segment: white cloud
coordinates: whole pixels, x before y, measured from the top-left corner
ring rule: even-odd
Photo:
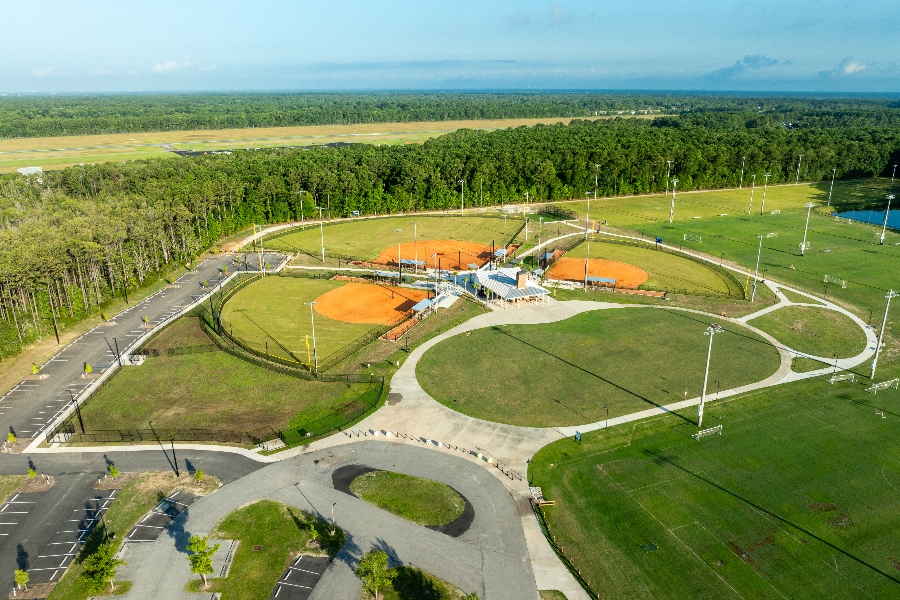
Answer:
[[[830,70],[820,72],[819,77],[845,77],[857,74],[869,68],[869,65],[863,63],[857,59],[852,57],[848,57],[843,60],[834,68]]]
[[[151,72],[156,73],[168,73],[191,67],[197,64],[197,61],[187,61],[181,62],[174,60],[173,60],[162,63],[158,63],[150,69]]]
[[[47,77],[53,75],[55,72],[55,68],[51,66],[50,67],[46,67],[42,69],[37,69],[32,71],[31,75],[35,77]]]

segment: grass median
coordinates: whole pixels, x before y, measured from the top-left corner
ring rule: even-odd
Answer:
[[[420,525],[442,525],[452,522],[462,514],[464,509],[464,499],[454,490],[445,484],[431,480],[388,471],[376,471],[363,474],[352,481],[350,488],[354,495],[386,511]]]

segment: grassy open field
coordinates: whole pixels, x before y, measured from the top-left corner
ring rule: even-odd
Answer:
[[[448,407],[477,418],[525,426],[577,425],[605,419],[607,404],[610,418],[682,399],[700,394],[708,340],[703,334],[711,320],[693,313],[645,308],[590,311],[557,323],[493,327],[450,338],[427,351],[418,364],[417,375],[425,390]],[[709,379],[711,393],[763,379],[775,372],[781,362],[776,348],[742,327],[725,324],[726,333],[716,336]]]
[[[541,119],[509,119],[310,126],[157,132],[4,139],[0,141],[0,173],[13,171],[23,166],[42,166],[46,169],[60,168],[76,164],[134,160],[158,157],[177,157],[166,148],[192,151],[316,145],[337,142],[389,144],[420,143],[428,139],[464,128],[489,130],[540,124],[568,123],[572,118],[545,118]]]
[[[865,335],[858,325],[849,318],[837,312],[823,308],[798,306],[789,306],[766,314],[751,320],[749,324],[775,337],[778,341],[795,350],[816,356],[827,358],[833,357],[844,358],[855,356],[865,349],[866,341]]]
[[[149,357],[140,367],[126,367],[109,380],[82,409],[86,429],[93,430],[132,428],[147,428],[150,421],[157,428],[193,428],[249,431],[264,426],[277,428],[296,427],[321,417],[355,398],[367,388],[365,384],[328,383],[304,380],[263,369],[221,351],[169,356],[163,350],[159,357]],[[161,332],[148,346],[161,349],[211,342],[200,329],[196,318],[184,317]]]
[[[823,378],[784,385],[707,406],[707,422],[723,425],[723,435],[695,441],[689,437],[697,428],[678,413],[583,435],[580,445],[569,438],[546,447],[531,460],[530,479],[557,505],[544,509],[553,538],[601,598],[719,599],[730,598],[900,598],[900,559],[893,534],[900,525],[900,442],[895,434],[899,393],[895,390],[874,397],[864,391],[866,381],[830,385]],[[899,370],[895,362],[882,376],[896,377]],[[682,411],[689,420],[694,409]],[[884,420],[875,410],[884,409]]]
[[[824,213],[828,195],[828,183],[768,187],[766,214],[760,216],[758,212],[761,190],[756,188],[753,215],[747,215],[750,189],[678,194],[674,224],[668,224],[669,198],[658,196],[601,199],[591,204],[591,218],[599,220],[608,219],[611,225],[644,234],[649,241],[658,236],[671,243],[732,261],[752,272],[757,258],[758,241],[754,236],[773,232],[779,236],[764,240],[760,264],[760,277],[769,276],[832,300],[857,307],[860,316],[868,321],[870,312],[883,311],[885,291],[896,284],[895,274],[900,267],[900,242],[900,234],[888,231],[886,245],[877,245],[876,235],[881,227],[832,218]],[[883,201],[888,185],[886,179],[835,183],[832,205],[849,209]],[[812,245],[803,258],[799,254],[807,212],[803,206],[807,202],[813,202],[822,208],[812,211],[807,241]],[[587,204],[582,201],[561,204],[583,214]],[[835,283],[825,284],[825,275],[846,281],[846,289]],[[702,242],[683,241],[685,233],[700,235]],[[781,214],[771,214],[771,210],[780,210]]]
[[[642,247],[617,243],[605,243],[602,236],[597,236],[590,244],[582,243],[566,254],[565,258],[583,259],[588,256],[589,249],[591,259],[601,259],[621,262],[633,265],[647,272],[649,279],[642,285],[642,289],[651,289],[663,291],[676,289],[683,290],[687,293],[716,294],[728,294],[729,289],[722,275],[698,262],[685,257],[655,250],[652,246]]]
[[[292,553],[304,552],[311,553],[306,543],[310,538],[310,527],[314,527],[318,533],[322,549],[333,555],[344,545],[344,532],[338,528],[335,535],[331,537],[331,525],[298,509],[270,500],[261,500],[232,512],[216,525],[210,536],[217,539],[240,540],[228,578],[209,578],[210,584],[207,594],[219,592],[225,600],[267,600],[290,559]],[[199,578],[188,584],[188,589],[197,593],[202,582]]]
[[[314,301],[323,294],[346,285],[345,281],[270,276],[247,286],[228,301],[223,307],[222,316],[223,328],[260,352],[268,351],[271,355],[306,363],[308,358],[305,336],[310,335],[310,352],[312,347],[312,321],[309,307],[302,304]],[[315,318],[316,343],[320,362],[358,338],[373,330],[373,324],[336,321],[316,313]]]
[[[500,248],[522,225],[521,217],[509,216],[506,220],[501,216],[462,216],[458,215],[432,216],[416,216],[373,219],[364,219],[327,225],[323,229],[326,257],[333,253],[360,260],[374,260],[384,249],[396,249],[398,242],[407,243],[417,240],[418,260],[427,260],[427,267],[433,266],[427,240],[459,240],[489,245],[494,241]],[[319,226],[312,226],[303,230],[297,229],[288,234],[264,240],[265,248],[295,252],[300,250],[315,257],[321,257],[321,242]],[[414,259],[416,253],[400,257]]]
[[[351,482],[350,488],[354,495],[384,510],[420,525],[443,525],[451,522],[460,516],[464,509],[464,501],[457,492],[445,484],[431,480],[388,471],[374,471],[359,476]]]

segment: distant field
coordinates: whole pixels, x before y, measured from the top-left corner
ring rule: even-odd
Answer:
[[[335,142],[390,144],[421,143],[427,139],[465,128],[490,130],[541,124],[568,123],[573,118],[537,118],[530,119],[467,120],[407,123],[385,123],[363,124],[182,131],[4,139],[0,140],[0,173],[11,172],[20,167],[33,166],[55,169],[75,164],[136,160],[157,157],[178,157],[163,146],[190,151],[316,145]]]

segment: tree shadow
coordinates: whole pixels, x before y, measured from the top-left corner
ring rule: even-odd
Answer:
[[[197,471],[192,462],[190,459],[185,458],[184,461],[187,470],[189,474],[189,475],[194,476],[196,472]]]
[[[188,517],[189,512],[189,508],[186,508],[175,517],[165,529],[166,535],[174,540],[176,549],[183,554],[188,554],[188,544],[191,534],[185,530],[184,524]]]
[[[29,554],[21,544],[17,544],[16,551],[16,563],[19,570],[27,571],[29,567]]]
[[[445,591],[429,578],[421,570],[407,566],[401,566],[397,568],[397,575],[392,583],[394,590],[401,600],[440,600],[445,597]]]

